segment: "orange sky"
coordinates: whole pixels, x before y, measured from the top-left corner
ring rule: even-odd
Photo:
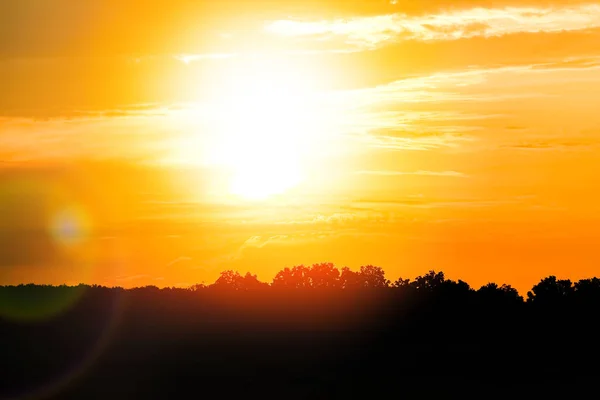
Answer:
[[[213,281],[222,269],[251,271],[267,282],[283,267],[325,261],[356,268],[367,263],[383,266],[390,279],[413,278],[431,269],[442,270],[452,279],[462,279],[477,287],[490,281],[513,284],[523,294],[541,278],[553,274],[574,280],[599,274],[600,215],[598,182],[600,130],[600,3],[576,0],[311,1],[307,0],[135,1],[20,0],[0,3],[0,283],[97,283],[110,286],[181,285]]]

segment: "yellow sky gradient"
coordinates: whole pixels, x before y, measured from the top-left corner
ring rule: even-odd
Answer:
[[[124,1],[23,0],[0,3],[0,283],[95,283],[112,286],[182,286],[213,281],[223,269],[251,271],[267,282],[283,267],[325,261],[355,268],[368,263],[383,266],[390,279],[414,277],[434,268],[477,287],[490,281],[513,284],[523,294],[541,278],[552,274],[574,280],[599,274],[600,218],[598,176],[600,169],[600,2],[576,0],[286,1]]]

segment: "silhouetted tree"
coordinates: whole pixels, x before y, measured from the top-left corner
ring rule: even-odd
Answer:
[[[240,272],[230,270],[226,270],[221,272],[219,278],[209,287],[219,289],[224,289],[239,290],[243,288],[243,277],[238,273]]]
[[[430,291],[440,287],[445,281],[445,277],[443,272],[436,273],[434,270],[430,270],[426,275],[416,277],[414,281],[410,284],[415,288],[419,290],[426,290]]]
[[[362,287],[362,283],[361,278],[359,272],[353,271],[348,267],[343,267],[340,278],[340,284],[342,288],[347,289],[357,289]]]
[[[243,276],[242,283],[242,288],[245,290],[255,290],[264,289],[269,287],[269,284],[265,283],[258,280],[257,275],[254,275],[249,272],[248,271],[244,277]]]
[[[453,294],[466,293],[473,291],[468,283],[461,280],[456,281],[450,280],[444,280],[441,286],[446,289],[446,293]]]
[[[316,288],[335,288],[340,286],[340,274],[339,270],[335,267],[333,263],[320,263],[318,264],[314,264],[310,269],[308,274],[310,281],[311,287]]]
[[[360,267],[359,275],[362,282],[362,286],[366,288],[384,288],[389,286],[390,282],[389,280],[385,278],[385,271],[381,267],[370,265]]]
[[[254,290],[268,287],[268,284],[259,281],[256,275],[252,275],[249,271],[243,276],[236,271],[229,270],[221,272],[220,277],[216,280],[214,284],[210,285],[211,288],[233,290]]]
[[[495,283],[489,283],[482,286],[477,292],[478,296],[484,301],[488,303],[496,303],[501,304],[506,302],[521,303],[523,302],[523,297],[519,295],[518,291],[510,285],[504,284],[501,286],[499,286]]]
[[[286,267],[286,268],[278,272],[274,278],[272,284],[273,288],[283,288],[296,289],[309,288],[311,287],[310,274],[310,269],[302,265],[291,267],[291,269]]]
[[[492,282],[488,283],[488,284],[481,286],[479,290],[478,289],[478,293],[485,294],[489,293],[490,294],[497,294],[501,292],[499,287],[496,283]]]
[[[252,291],[270,287],[254,274],[223,270],[210,289],[199,283],[187,289],[147,287],[129,289],[82,285],[74,286],[28,285],[0,286],[0,337],[5,344],[0,361],[0,398],[10,398],[42,388],[46,394],[47,382],[64,375],[108,337],[110,345],[101,347],[103,360],[66,386],[64,396],[56,390],[57,398],[83,398],[97,390],[138,398],[169,397],[175,386],[187,392],[202,387],[213,388],[217,397],[226,387],[231,397],[260,397],[269,384],[277,394],[289,391],[335,393],[341,398],[353,398],[364,394],[376,398],[390,396],[389,388],[381,386],[382,377],[400,377],[397,386],[407,398],[422,396],[424,391],[458,399],[474,381],[481,394],[496,390],[499,384],[522,391],[534,398],[581,397],[596,390],[594,378],[600,373],[598,340],[597,311],[600,304],[600,278],[583,279],[575,283],[552,276],[541,280],[531,290],[528,305],[512,286],[489,283],[475,291],[464,281],[447,279],[442,272],[431,271],[413,280],[398,278],[391,289],[381,268],[367,265],[354,272],[345,266],[340,272],[330,263],[286,268],[278,273],[270,286],[284,290]],[[328,288],[385,288],[342,292]],[[315,287],[323,290],[294,290]],[[267,374],[271,382],[262,379]]]
[[[600,302],[600,279],[595,277],[590,279],[582,279],[574,284],[574,291],[575,289],[574,297],[582,303],[586,303],[591,304],[595,303]]]
[[[196,292],[207,288],[208,286],[203,283],[198,283],[200,284],[195,284],[189,287],[189,290],[193,292]]]
[[[438,285],[434,286],[430,290],[438,302],[441,298],[442,303],[446,303],[447,306],[452,306],[462,308],[472,297],[476,293],[471,288],[469,284],[461,280],[456,281],[445,279]],[[463,311],[458,309],[455,311]]]
[[[409,287],[411,282],[411,280],[409,279],[404,279],[401,277],[400,277],[390,285],[393,287],[398,288],[402,288]]]
[[[554,304],[564,300],[574,293],[575,289],[570,280],[559,280],[554,276],[550,276],[543,279],[537,284],[527,294],[528,298],[527,302],[534,302],[540,304]]]

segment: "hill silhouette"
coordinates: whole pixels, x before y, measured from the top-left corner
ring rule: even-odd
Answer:
[[[0,338],[2,342],[0,398],[112,399],[201,397],[242,398],[380,398],[384,397],[429,398],[439,396],[501,398],[542,397],[564,395],[571,398],[598,391],[595,384],[600,371],[597,316],[600,309],[600,278],[591,278],[573,282],[552,276],[541,279],[523,298],[511,285],[490,283],[474,290],[467,282],[446,279],[443,272],[431,271],[414,279],[387,280],[382,268],[367,265],[356,271],[325,263],[296,267],[281,270],[270,283],[260,282],[255,275],[225,270],[212,285],[197,284],[189,288],[109,288],[95,285],[63,286],[25,285],[0,287]]]

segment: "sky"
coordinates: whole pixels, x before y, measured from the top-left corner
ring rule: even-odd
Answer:
[[[542,278],[551,275],[574,280],[598,275],[600,263],[600,191],[597,187],[600,156],[600,2],[577,0],[390,0],[252,0],[148,0],[12,0],[0,4],[0,285],[20,283],[183,286],[213,282],[223,270],[251,271],[267,282],[283,267],[327,261],[354,269],[370,263],[384,268],[389,279],[413,278],[433,269],[477,287],[489,282],[510,283],[523,294]]]

